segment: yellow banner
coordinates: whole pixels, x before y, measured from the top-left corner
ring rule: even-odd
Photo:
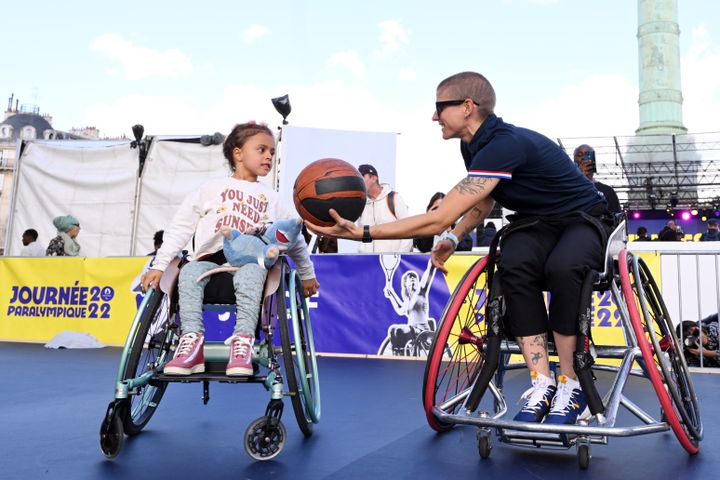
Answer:
[[[610,291],[603,292],[593,292],[591,307],[593,316],[591,332],[594,343],[598,345],[619,346],[625,346],[626,342],[621,322],[620,314]],[[445,277],[450,293],[454,291],[465,273],[480,256],[472,255],[453,255],[447,262],[448,273]],[[660,255],[654,252],[644,252],[639,254],[644,259],[660,288]],[[607,364],[619,364],[619,360],[598,359],[598,363]],[[515,354],[511,359],[512,363],[522,361],[521,356]]]
[[[134,281],[148,260],[148,257],[106,258],[63,257],[55,258],[0,258],[0,340],[12,340],[46,342],[64,330],[91,334],[101,342],[110,345],[123,345],[137,309],[136,294],[132,290]]]

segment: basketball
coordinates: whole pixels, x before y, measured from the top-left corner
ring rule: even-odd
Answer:
[[[297,211],[303,219],[320,226],[330,226],[336,224],[329,213],[329,209],[334,209],[342,217],[353,222],[359,218],[363,211],[366,203],[366,189],[363,177],[356,168],[343,160],[331,158],[326,158],[312,162],[301,171],[296,179],[293,190],[293,200]]]

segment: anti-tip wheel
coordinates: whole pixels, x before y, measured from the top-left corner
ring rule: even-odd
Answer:
[[[589,466],[591,456],[590,455],[590,449],[589,445],[579,445],[577,449],[577,454],[579,467],[584,470],[588,468]]]
[[[286,428],[278,418],[272,417],[262,416],[252,422],[245,431],[244,440],[244,444],[245,450],[250,457],[259,461],[264,461],[272,459],[280,453],[284,448],[287,436]]]
[[[479,454],[482,459],[487,459],[490,455],[492,448],[492,440],[488,433],[478,432],[477,437],[478,450]]]

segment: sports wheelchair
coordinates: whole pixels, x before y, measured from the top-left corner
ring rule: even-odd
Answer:
[[[505,420],[508,409],[503,393],[504,372],[514,368],[525,368],[525,364],[509,364],[510,354],[520,354],[517,344],[503,332],[504,302],[495,270],[493,254],[481,258],[468,270],[448,301],[426,362],[423,387],[423,405],[429,425],[438,432],[444,432],[459,424],[478,426],[477,445],[480,458],[488,458],[492,448],[492,430],[499,442],[518,446],[564,448],[576,447],[579,467],[585,469],[589,467],[591,443],[605,444],[610,436],[633,436],[672,430],[684,449],[692,455],[698,452],[703,433],[697,399],[680,343],[657,284],[643,259],[627,251],[626,221],[622,219],[607,240],[603,272],[590,272],[584,284],[580,303],[578,347],[573,360],[574,367],[588,403],[591,416],[572,425],[552,425]],[[590,336],[591,313],[590,304],[593,292],[610,290],[620,315],[626,346],[593,345]],[[623,390],[630,375],[646,378],[652,385],[661,406],[661,419],[657,420],[624,395]],[[595,386],[593,370],[614,372],[615,376],[606,394],[601,398]],[[621,404],[639,420],[641,424],[624,427],[615,426]],[[614,359],[619,366],[594,364],[594,358]],[[480,410],[480,405],[485,393],[489,394]],[[491,252],[496,252],[497,239],[491,247]]]
[[[435,320],[431,318],[428,321],[429,330],[418,330],[414,327],[406,324],[394,324],[389,327],[388,334],[381,344],[376,355],[385,356],[391,356],[426,357],[432,344],[432,341],[435,335],[436,325]],[[406,340],[402,341],[402,345],[394,345],[390,330],[399,326],[408,326],[410,330]]]
[[[253,353],[254,376],[230,377],[225,375],[225,367],[229,357],[229,347],[220,342],[206,342],[204,347],[206,372],[186,376],[163,375],[164,365],[170,360],[179,340],[177,289],[180,259],[174,260],[163,275],[157,289],[149,289],[138,309],[123,349],[117,376],[114,399],[109,405],[100,429],[100,449],[107,458],[115,458],[123,447],[124,435],[133,436],[140,433],[152,417],[170,383],[203,383],[203,404],[209,402],[209,383],[213,381],[231,383],[261,383],[271,394],[264,414],[249,425],[244,434],[244,449],[254,460],[269,460],[278,455],[284,447],[288,435],[282,421],[283,397],[289,396],[298,426],[306,438],[313,434],[313,425],[319,422],[321,413],[319,380],[310,317],[297,272],[290,267],[285,257],[281,257],[267,275]],[[213,296],[212,304],[203,305],[204,309],[235,311],[235,302],[231,273],[213,274],[205,290],[205,303]],[[264,366],[265,374],[259,371]]]

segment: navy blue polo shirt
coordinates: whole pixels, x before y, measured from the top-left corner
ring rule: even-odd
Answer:
[[[594,186],[576,166],[559,146],[548,138],[534,131],[508,124],[493,114],[484,121],[469,144],[461,143],[461,149],[469,177],[499,178],[499,183],[489,195],[499,204],[524,216],[529,215],[555,216],[575,211],[590,212],[599,205],[607,204]]]

